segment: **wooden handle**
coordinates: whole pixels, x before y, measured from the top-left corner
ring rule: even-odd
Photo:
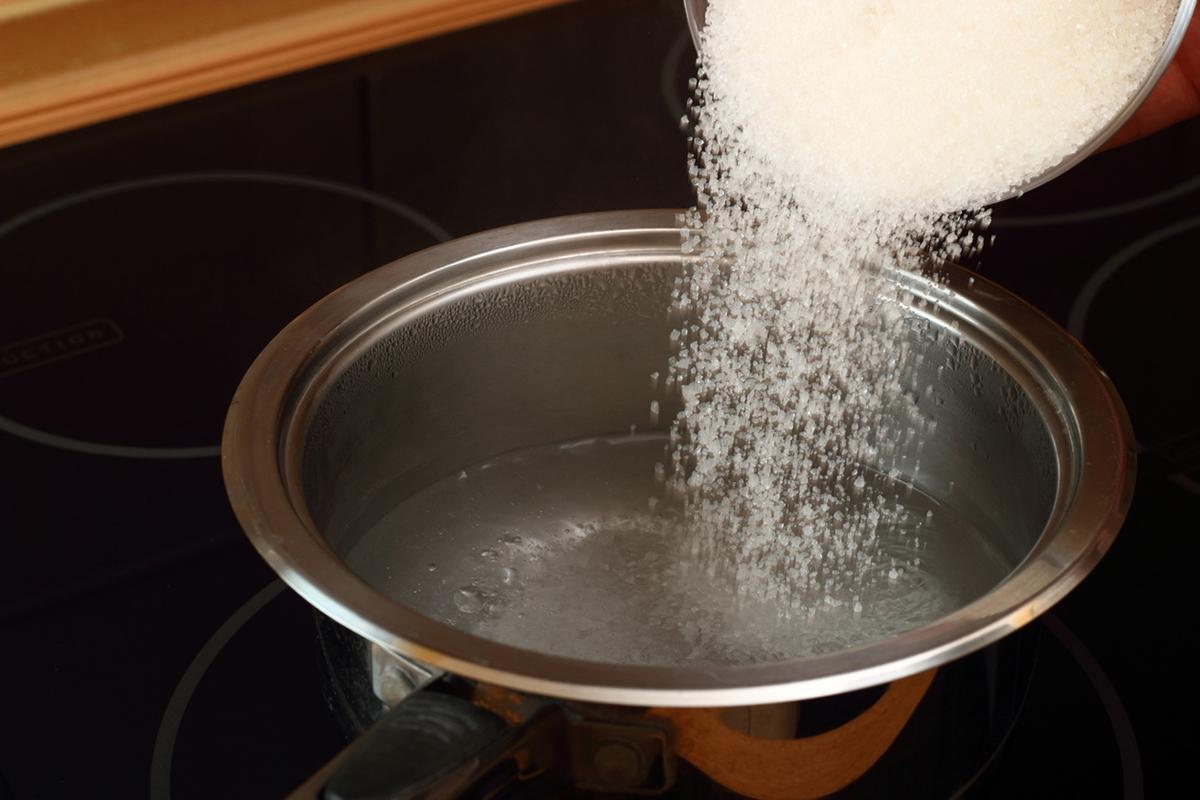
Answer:
[[[730,728],[723,709],[653,709],[649,714],[668,719],[676,729],[676,752],[724,787],[757,800],[817,800],[847,787],[870,769],[892,745],[927,692],[937,670],[932,670],[892,683],[878,701],[854,720],[823,734],[800,739],[763,738]]]

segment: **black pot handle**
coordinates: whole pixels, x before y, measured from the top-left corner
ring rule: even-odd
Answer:
[[[395,706],[292,795],[291,800],[439,800],[457,797],[530,742],[530,737],[546,735],[553,728],[562,731],[557,712],[541,713],[526,722],[508,726],[501,718],[453,694],[428,689],[416,692]]]

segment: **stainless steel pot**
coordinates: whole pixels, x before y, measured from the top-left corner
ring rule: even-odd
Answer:
[[[283,579],[320,611],[389,653],[403,655],[438,670],[537,695],[607,704],[666,707],[746,706],[819,697],[882,684],[929,670],[987,645],[1028,623],[1068,593],[1091,570],[1114,539],[1130,502],[1135,462],[1128,419],[1110,383],[1082,348],[1047,318],[997,286],[951,266],[938,281],[904,273],[895,278],[928,303],[913,311],[912,339],[925,353],[921,386],[942,366],[938,432],[921,456],[920,486],[984,529],[1013,566],[1007,577],[981,596],[933,622],[849,650],[770,663],[625,665],[567,659],[473,636],[392,598],[348,566],[344,558],[359,538],[402,498],[473,463],[524,447],[622,432],[646,419],[647,375],[661,369],[669,352],[667,307],[672,278],[681,270],[680,234],[672,211],[631,211],[588,215],[517,225],[438,246],[376,270],[324,299],[282,331],[250,368],[231,405],[223,442],[223,464],[230,500],[249,538]]]

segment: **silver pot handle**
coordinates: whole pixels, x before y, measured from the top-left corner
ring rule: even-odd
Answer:
[[[371,649],[372,681],[374,693],[390,707],[389,711],[288,797],[292,800],[442,800],[456,797],[483,780],[509,781],[519,776],[501,773],[518,749],[542,755],[527,765],[522,780],[536,776],[550,777],[550,765],[561,763],[566,719],[561,709],[552,705],[531,701],[527,715],[507,721],[448,690],[454,681],[442,679],[445,673],[372,644]]]

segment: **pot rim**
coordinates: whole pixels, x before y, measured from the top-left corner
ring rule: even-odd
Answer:
[[[222,439],[222,467],[230,502],[247,536],[272,569],[315,608],[370,641],[441,670],[512,689],[565,699],[635,706],[740,706],[801,700],[875,686],[925,671],[984,647],[1035,619],[1068,593],[1090,572],[1115,539],[1132,499],[1136,455],[1128,415],[1111,382],[1081,345],[1043,314],[1005,290],[957,266],[946,266],[936,280],[906,273],[898,277],[913,293],[936,301],[920,313],[946,326],[951,319],[970,322],[958,332],[1000,362],[1029,395],[1049,427],[1058,459],[1059,487],[1051,516],[1035,547],[1004,581],[976,601],[921,627],[834,653],[766,664],[645,666],[609,664],[553,656],[476,637],[394,602],[359,578],[327,545],[305,508],[299,478],[308,417],[335,376],[375,336],[437,298],[555,272],[682,259],[676,210],[648,210],[594,213],[519,224],[454,240],[392,262],[340,288],[299,316],[273,339],[248,370],[231,402]]]

